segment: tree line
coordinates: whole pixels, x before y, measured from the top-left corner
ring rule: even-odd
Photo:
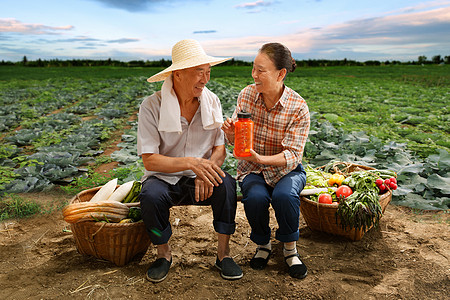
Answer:
[[[126,67],[167,67],[171,65],[172,61],[168,59],[152,60],[134,60],[125,62],[125,61],[114,60],[110,58],[106,60],[80,59],[63,60],[57,59],[44,60],[40,59],[36,60],[28,60],[25,55],[22,60],[17,62],[1,60],[0,65],[36,67],[86,67],[103,66]],[[296,60],[297,66],[302,67],[346,66],[369,66],[392,65],[413,65],[436,64],[450,64],[450,56],[435,55],[430,60],[425,56],[419,56],[417,61],[412,61],[402,62],[398,60],[388,60],[384,61],[374,60],[369,60],[362,62],[354,60],[343,59],[339,60],[319,59]],[[235,66],[251,66],[253,62],[238,60],[233,58],[221,64],[222,65]]]

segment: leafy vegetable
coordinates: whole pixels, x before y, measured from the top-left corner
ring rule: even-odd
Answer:
[[[130,207],[129,210],[127,218],[131,218],[134,222],[138,222],[138,221],[142,220],[141,209],[140,207]]]
[[[141,188],[141,182],[139,181],[133,181],[132,186],[129,192],[125,197],[122,202],[125,203],[139,202],[138,201],[138,195],[140,194]]]
[[[382,214],[382,210],[379,201],[378,192],[370,191],[355,191],[354,193],[347,197],[345,201],[340,201],[336,214],[336,219],[339,215],[343,229],[352,228],[360,228],[364,231],[372,226],[377,226]]]
[[[312,167],[308,165],[305,169],[306,173],[306,185],[305,189],[312,188],[324,187],[328,187],[328,181],[332,174],[324,172],[318,169],[313,169]]]

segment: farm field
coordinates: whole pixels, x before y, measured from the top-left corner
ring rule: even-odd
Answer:
[[[0,176],[0,206],[2,213],[0,221],[0,299],[313,299],[447,299],[449,291],[449,178],[449,66],[387,66],[383,67],[364,67],[306,68],[289,75],[286,84],[299,92],[306,100],[312,113],[311,133],[305,155],[305,165],[321,166],[333,159],[355,162],[379,168],[388,168],[398,172],[399,187],[378,226],[366,233],[362,240],[355,242],[311,230],[301,215],[298,251],[308,268],[308,276],[302,280],[291,280],[282,257],[282,245],[274,240],[273,253],[266,269],[261,271],[252,270],[248,264],[256,248],[249,239],[250,229],[241,203],[238,204],[236,233],[231,237],[231,255],[243,269],[244,277],[236,281],[224,281],[215,268],[216,238],[212,228],[212,211],[205,207],[174,207],[171,213],[173,262],[167,279],[156,285],[145,280],[145,272],[157,255],[153,246],[123,267],[118,267],[109,262],[78,254],[69,225],[62,218],[61,207],[82,190],[103,184],[112,177],[118,177],[120,183],[141,177],[143,168],[136,154],[136,113],[142,98],[159,88],[159,84],[148,84],[144,79],[161,69],[99,68],[0,68]],[[251,82],[250,67],[214,67],[209,86],[221,99],[225,115],[230,115],[240,89]],[[229,154],[224,167],[232,174],[237,163]],[[271,228],[276,228],[274,213],[271,209]],[[13,217],[34,214],[26,219]]]
[[[132,178],[138,179],[142,173],[142,166],[135,152],[136,114],[143,97],[160,88],[160,84],[149,84],[144,80],[161,69],[154,68],[80,67],[40,68],[1,66],[0,71],[0,175],[0,190],[9,193],[35,192],[62,187],[70,193],[104,183],[107,178],[96,172],[102,165],[113,166],[111,172],[123,182]],[[394,203],[420,209],[449,209],[449,184],[450,114],[448,110],[450,94],[449,66],[426,65],[422,66],[328,67],[300,68],[286,78],[286,84],[298,92],[307,100],[312,116],[311,132],[304,156],[305,163],[314,167],[323,165],[332,160],[343,160],[396,171],[399,176],[399,189],[394,192]],[[252,82],[251,67],[214,66],[209,87],[220,96],[226,117],[232,114],[239,90]],[[224,166],[230,173],[234,173],[236,162],[230,154]]]

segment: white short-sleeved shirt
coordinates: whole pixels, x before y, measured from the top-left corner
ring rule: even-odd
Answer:
[[[161,91],[159,91],[144,99],[140,106],[138,122],[137,143],[137,151],[139,155],[150,153],[163,155],[171,157],[197,157],[210,159],[212,152],[212,147],[217,146],[224,145],[224,132],[219,128],[208,130],[203,128],[200,105],[190,124],[184,117],[180,116],[182,131],[181,133],[173,132],[162,132],[158,131],[158,125],[160,116],[161,98]],[[176,184],[182,176],[192,177],[196,177],[195,173],[191,170],[187,170],[174,173],[164,173],[145,170],[143,181],[149,176],[154,176],[170,184]]]

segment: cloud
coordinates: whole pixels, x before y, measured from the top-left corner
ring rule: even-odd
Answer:
[[[120,38],[122,39],[111,40],[105,41],[108,43],[116,43],[123,44],[132,42],[136,42],[140,41],[140,39],[134,38]]]
[[[82,36],[78,37],[77,37],[65,39],[47,40],[46,41],[50,43],[61,42],[59,43],[64,43],[83,42],[97,42],[101,41],[101,40],[93,38]]]
[[[0,46],[0,51],[1,51],[6,53],[6,55],[2,55],[7,57],[8,55],[15,56],[20,56],[34,54],[32,55],[37,55],[39,54],[41,50],[37,48],[33,48],[25,47],[27,48],[18,47],[14,47]]]
[[[400,9],[392,11],[387,12],[386,14],[387,14],[410,13],[423,10],[444,7],[450,5],[450,1],[446,0],[439,0],[435,1],[428,1],[421,3],[417,4],[416,6],[404,7]]]
[[[325,57],[341,58],[346,57],[372,59],[389,59],[393,57],[400,59],[407,60],[415,58],[419,55],[431,55],[447,53],[450,48],[450,11],[450,7],[427,11],[406,13],[373,18],[360,19],[340,24],[336,24],[318,29],[305,29],[288,36],[284,36],[282,40],[293,52],[303,56],[321,55]],[[346,55],[340,57],[337,55]]]
[[[218,31],[214,30],[204,30],[202,31],[194,31],[193,34],[206,34],[215,33]]]
[[[9,36],[3,35],[0,34],[0,41],[13,41],[13,37]]]
[[[316,41],[326,42],[331,44],[342,43],[372,44],[377,45],[393,44],[402,45],[405,43],[422,42],[431,40],[450,43],[450,38],[448,34],[450,31],[450,7],[446,8],[441,8],[428,11],[407,13],[396,15],[355,20],[341,24],[337,24],[318,30],[319,36],[315,37]]]
[[[450,7],[446,7],[422,11],[417,8],[399,14],[353,20],[348,22],[332,24],[328,26],[311,28],[299,28],[291,34],[275,36],[249,36],[237,39],[227,39],[205,41],[204,45],[215,52],[210,55],[225,56],[231,53],[235,56],[246,57],[254,57],[261,46],[268,42],[279,42],[285,44],[300,59],[314,57],[321,55],[325,58],[342,58],[346,57],[366,59],[373,59],[395,55],[397,59],[402,58],[406,59],[417,58],[417,55],[434,55],[438,54],[447,55],[450,47]]]
[[[44,25],[40,24],[31,24],[23,23],[15,19],[11,18],[0,18],[0,32],[11,33],[17,33],[34,35],[53,34],[60,34],[61,31],[68,31],[74,29],[74,26],[70,25],[57,27]]]
[[[259,0],[255,2],[249,2],[236,5],[233,7],[237,8],[252,9],[252,10],[261,7],[263,7],[272,5],[272,3],[271,1],[267,1]]]
[[[85,43],[84,46],[89,47],[98,47],[103,46],[103,47],[107,46],[106,44],[96,43]]]
[[[99,2],[101,3],[105,6],[112,8],[117,8],[126,10],[130,12],[135,12],[145,10],[147,10],[150,4],[157,3],[161,1],[155,0],[129,0],[125,1],[121,0],[90,0],[93,1]]]
[[[77,37],[70,38],[64,39],[39,39],[34,41],[34,42],[44,44],[67,43],[82,43],[86,46],[107,46],[107,45],[103,43],[107,43],[112,44],[112,43],[123,44],[132,42],[136,42],[140,41],[140,39],[132,38],[124,38],[113,40],[102,40],[100,39],[83,36],[79,36]]]
[[[129,12],[137,12],[153,10],[162,10],[164,6],[173,7],[176,2],[180,3],[184,3],[187,1],[179,0],[90,0],[102,3],[105,7],[120,9],[125,10]],[[207,0],[190,0],[193,1],[201,1],[205,2]]]

